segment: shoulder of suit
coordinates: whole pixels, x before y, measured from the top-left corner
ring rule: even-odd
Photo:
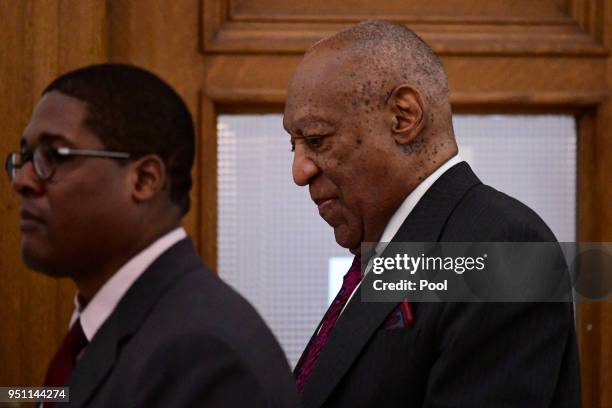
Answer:
[[[509,240],[532,241],[555,241],[554,235],[541,217],[529,207],[518,200],[485,184],[479,184],[470,190],[461,200],[451,214],[444,231],[455,236],[462,231],[468,231],[471,235],[469,240],[476,241],[504,241]]]

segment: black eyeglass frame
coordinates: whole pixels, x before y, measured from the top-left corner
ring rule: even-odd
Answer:
[[[8,154],[5,163],[5,169],[10,181],[14,180],[17,170],[21,169],[28,161],[32,161],[35,173],[41,181],[48,181],[53,177],[57,169],[58,163],[51,163],[51,169],[48,175],[44,175],[39,167],[35,158],[36,152],[40,150],[43,146],[38,146],[31,151],[24,153],[18,153],[12,152]],[[133,157],[130,153],[123,152],[89,149],[75,149],[67,147],[54,147],[44,146],[49,149],[57,155],[61,157],[70,157],[74,156],[117,159],[129,159]]]

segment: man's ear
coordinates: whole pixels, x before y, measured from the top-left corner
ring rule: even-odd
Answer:
[[[425,124],[425,106],[420,93],[414,88],[407,84],[403,84],[395,88],[388,99],[388,103],[393,113],[391,128],[392,134],[397,143],[403,145],[412,141],[421,131]]]
[[[149,200],[154,197],[165,188],[166,182],[166,175],[164,162],[158,155],[146,155],[131,164],[132,168],[130,180],[132,191],[132,196],[136,202],[143,202]]]

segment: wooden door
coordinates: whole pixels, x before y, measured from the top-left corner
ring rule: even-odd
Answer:
[[[305,50],[315,41],[355,22],[375,17],[405,23],[425,38],[442,57],[450,78],[452,104],[456,113],[568,113],[576,116],[578,125],[578,239],[582,241],[612,241],[612,133],[612,103],[609,98],[612,85],[612,4],[599,0],[386,0],[374,2],[367,0],[155,0],[26,0],[0,2],[0,118],[5,128],[0,140],[1,157],[18,147],[19,136],[42,89],[54,77],[70,69],[90,63],[106,61],[130,62],[154,71],[173,85],[186,100],[197,123],[198,143],[192,210],[183,222],[209,265],[216,267],[216,115],[231,112],[282,112],[286,84]],[[73,288],[69,282],[56,281],[24,269],[19,258],[18,204],[5,179],[0,182],[1,223],[0,336],[0,385],[40,385],[47,363],[64,332],[72,306]],[[578,305],[578,325],[583,373],[584,407],[612,407],[612,305],[608,303],[586,303]]]

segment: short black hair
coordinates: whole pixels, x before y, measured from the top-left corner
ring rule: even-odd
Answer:
[[[56,91],[86,103],[87,113],[83,125],[92,131],[102,142],[106,149],[126,152],[139,156],[146,154],[156,154],[163,160],[170,183],[170,199],[180,208],[182,216],[188,212],[190,205],[189,192],[192,185],[191,173],[195,152],[195,138],[193,121],[185,102],[167,83],[152,73],[133,65],[107,63],[84,67],[64,74],[56,79],[43,91],[43,95],[52,91]]]

